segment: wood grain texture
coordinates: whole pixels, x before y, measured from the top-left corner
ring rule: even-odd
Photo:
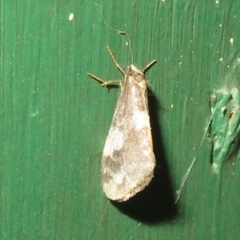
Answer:
[[[112,27],[127,32],[130,36],[133,50],[134,64],[140,69],[153,59],[157,58],[158,62],[147,74],[152,95],[149,100],[155,153],[158,165],[154,181],[139,198],[122,205],[113,204],[104,196],[100,182],[100,168],[101,154],[118,96],[118,89],[106,89],[86,76],[89,71],[108,80],[121,78],[106,50],[107,44],[111,47],[122,67],[132,64],[128,39],[111,30],[104,24],[100,10],[92,1],[71,0],[67,1],[19,1],[16,5],[10,1],[1,1],[0,78],[0,218],[1,225],[0,239],[162,239],[238,239],[240,232],[239,188],[240,174],[239,158],[225,162],[223,169],[218,175],[211,172],[211,140],[206,137],[200,149],[199,146],[210,117],[209,97],[213,90],[228,86],[239,87],[239,21],[240,2],[232,0],[215,2],[206,1],[101,1],[97,3],[103,7],[105,19]],[[197,159],[182,192],[179,202],[175,206],[176,192],[180,186],[183,177],[195,155]],[[71,22],[68,18],[71,12],[75,14]]]

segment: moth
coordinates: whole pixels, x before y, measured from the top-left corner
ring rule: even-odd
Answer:
[[[126,201],[144,189],[149,184],[153,177],[156,163],[155,156],[153,150],[153,146],[150,123],[148,108],[147,87],[146,79],[144,74],[156,61],[155,59],[147,65],[142,71],[133,65],[128,66],[124,71],[118,63],[109,47],[107,48],[116,66],[124,75],[124,83],[120,80],[106,81],[92,74],[88,73],[89,76],[102,84],[102,86],[106,87],[110,85],[120,85],[121,89],[121,93],[118,100],[105,144],[103,152],[101,164],[102,184],[104,192],[109,199],[120,202]]]

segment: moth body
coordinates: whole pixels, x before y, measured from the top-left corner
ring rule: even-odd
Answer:
[[[147,84],[144,73],[148,68],[156,62],[156,60],[147,65],[142,71],[137,68],[133,65],[128,66],[124,72],[109,49],[110,54],[119,70],[123,73],[125,77],[121,93],[119,97],[104,147],[101,165],[102,183],[103,189],[107,197],[112,200],[121,202],[127,200],[141,191],[149,184],[153,177],[156,163],[155,156],[153,152],[153,147],[148,107],[147,88]],[[103,86],[107,86],[111,84],[115,84],[120,81],[105,81],[92,74],[88,74],[89,76],[102,83]]]

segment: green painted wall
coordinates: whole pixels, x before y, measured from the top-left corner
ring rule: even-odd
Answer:
[[[150,88],[153,94],[149,96],[154,143],[158,166],[155,179],[147,190],[140,195],[141,201],[135,199],[124,204],[113,204],[106,199],[101,188],[100,170],[101,154],[118,95],[119,89],[105,89],[86,75],[90,72],[105,79],[119,79],[123,76],[116,68],[106,49],[108,44],[123,67],[131,64],[131,56],[126,37],[119,35],[104,24],[100,9],[91,1],[72,0],[66,1],[11,1],[1,0],[0,67],[0,239],[105,239],[167,240],[188,239],[239,239],[240,231],[239,185],[240,179],[240,166],[238,157],[223,162],[222,170],[218,174],[211,172],[212,141],[207,135],[203,137],[211,117],[210,104],[211,95],[214,89],[240,87],[239,81],[240,21],[240,2],[233,0],[207,1],[159,1],[102,1],[96,2],[103,7],[105,19],[110,26],[128,32],[132,44],[134,64],[140,68],[156,58],[159,62],[147,72]],[[174,204],[183,177],[196,155],[197,159],[184,186],[179,202]],[[74,13],[74,20],[69,20],[70,13]]]

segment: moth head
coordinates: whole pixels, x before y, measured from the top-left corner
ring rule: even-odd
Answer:
[[[145,79],[144,74],[144,73],[133,65],[129,65],[131,66],[127,66],[125,69],[125,75],[129,77],[132,77],[135,81],[140,82],[144,79]]]

